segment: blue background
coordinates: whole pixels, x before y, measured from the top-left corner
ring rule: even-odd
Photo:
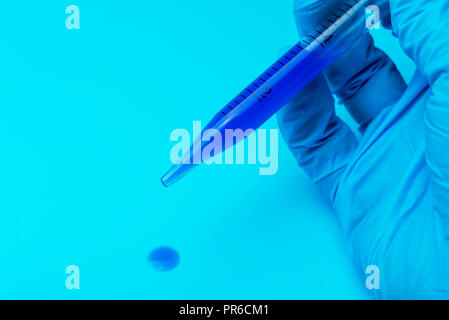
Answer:
[[[204,299],[368,299],[363,279],[358,278],[348,258],[338,224],[327,202],[300,170],[280,138],[279,173],[273,176],[260,176],[255,165],[201,167],[168,190],[160,184],[160,177],[170,166],[170,133],[177,128],[191,129],[193,120],[207,121],[230,99],[274,61],[279,50],[298,41],[290,0],[166,1],[8,1],[2,5],[0,24],[3,43],[0,84],[0,298],[24,298],[91,299],[95,298]],[[147,260],[148,253],[159,245],[170,245],[179,251],[181,260],[178,269],[163,273],[153,270]],[[410,79],[414,66],[402,53],[388,31],[373,31],[376,42],[392,55],[406,78]],[[66,6],[79,5],[81,13],[81,29],[69,31],[65,28]],[[67,290],[65,268],[73,264],[80,267],[80,290]],[[273,118],[263,127],[277,128]]]

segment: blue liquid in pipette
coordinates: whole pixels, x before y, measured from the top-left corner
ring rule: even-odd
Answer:
[[[240,129],[244,132],[249,129],[257,129],[280,109],[336,59],[340,55],[317,55],[320,51],[310,53],[297,47],[292,49],[259,77],[248,87],[232,100],[219,112],[215,116],[203,130],[214,129],[219,131],[223,138],[227,129],[235,130]],[[197,158],[203,162],[209,159],[202,158],[202,151],[212,141],[201,141],[202,134],[194,143],[188,154],[184,155],[181,161],[173,166],[162,178],[163,185],[167,187],[179,180],[194,168],[198,163]],[[244,137],[235,139],[235,145]],[[230,147],[226,146],[223,150]]]
[[[221,110],[216,115],[209,123],[203,131],[214,129],[221,134],[216,137],[224,137],[226,129],[246,131],[249,129],[256,130],[282,107],[287,103],[343,53],[345,48],[349,47],[350,42],[356,40],[365,25],[364,6],[370,2],[379,3],[384,3],[386,0],[354,0],[352,5],[347,3],[321,25],[326,30],[316,30],[317,34],[308,36],[307,40],[303,40],[292,48]],[[214,141],[214,137],[209,141],[202,141],[202,134],[196,140],[188,153],[165,174],[162,179],[162,184],[167,187],[179,180],[200,163],[209,160],[202,158],[202,150]],[[233,146],[245,137],[242,133],[241,137],[236,137]],[[232,146],[226,144],[222,151]]]

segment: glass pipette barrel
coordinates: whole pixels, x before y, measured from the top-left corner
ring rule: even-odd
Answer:
[[[178,181],[188,173],[196,166],[208,160],[211,156],[201,152],[216,139],[220,139],[225,136],[226,130],[234,130],[234,132],[245,132],[249,130],[256,130],[309,83],[320,74],[348,48],[362,36],[367,30],[365,8],[370,5],[382,7],[388,0],[343,0],[331,15],[327,17],[314,28],[314,33],[307,36],[287,52],[268,69],[216,114],[190,148],[181,158],[161,179],[163,185],[167,187]],[[203,133],[212,128],[218,134],[205,141],[202,139]],[[246,136],[242,134],[235,137],[232,144],[226,144],[222,151],[240,142]]]

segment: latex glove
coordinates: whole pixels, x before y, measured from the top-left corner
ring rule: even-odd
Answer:
[[[447,32],[449,25],[449,2],[442,0],[437,1],[433,0],[420,1],[391,0],[391,4],[393,28],[398,36],[402,47],[407,55],[414,60],[418,68],[425,78],[431,89],[425,112],[426,133],[424,139],[426,139],[426,156],[427,166],[431,175],[431,184],[434,206],[446,223],[449,223],[449,157],[447,153],[449,149],[449,39]]]
[[[381,51],[374,47],[372,38],[368,33],[355,45],[342,56],[318,78],[302,91],[286,106],[278,114],[278,121],[283,135],[300,166],[304,169],[313,180],[332,196],[335,192],[338,180],[358,144],[354,135],[345,123],[335,115],[333,93],[344,103],[350,113],[359,124],[362,132],[385,107],[394,103],[399,99],[406,87],[405,83],[392,61]],[[326,1],[326,7],[322,1],[299,1],[294,2],[294,13],[300,38],[312,33],[317,25],[335,12],[337,7],[342,7],[345,1],[338,0]]]
[[[449,157],[446,153],[449,148],[449,38],[444,35],[449,28],[449,4],[443,0],[390,0],[391,22],[403,49],[416,63],[419,71],[405,92],[405,84],[391,60],[382,52],[374,47],[370,36],[364,37],[351,49],[280,111],[278,118],[281,131],[299,164],[329,196],[335,208],[354,262],[361,275],[365,276],[365,269],[371,265],[379,266],[381,274],[381,289],[372,291],[377,298],[449,298]],[[297,1],[295,3],[295,14],[300,36],[304,35],[342,1]],[[352,132],[334,113],[331,93],[335,93],[360,125],[363,136],[359,143]]]

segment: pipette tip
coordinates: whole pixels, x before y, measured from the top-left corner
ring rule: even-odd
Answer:
[[[165,180],[165,175],[161,178],[161,182],[164,187],[168,188],[170,186],[164,182]]]
[[[190,172],[196,165],[194,164],[185,164],[181,162],[172,166],[167,172],[161,179],[161,183],[162,183],[164,187],[168,187],[172,185],[178,181]]]

